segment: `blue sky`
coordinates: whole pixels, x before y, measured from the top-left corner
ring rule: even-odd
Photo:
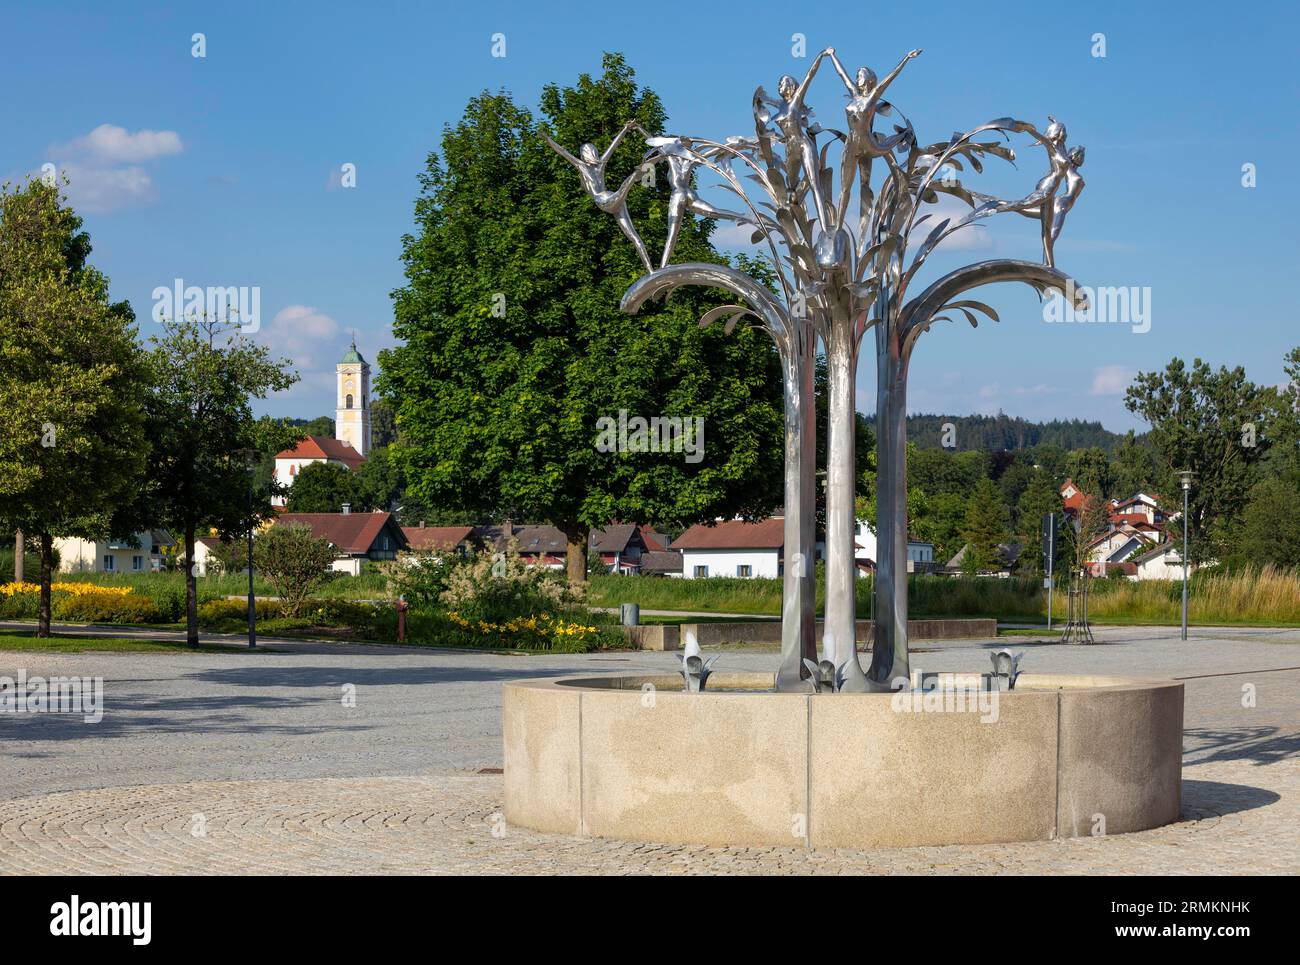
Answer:
[[[305,381],[261,408],[274,414],[310,417],[333,412],[333,366],[354,330],[367,358],[392,342],[390,291],[401,284],[400,236],[410,229],[418,175],[444,124],[458,119],[469,96],[504,86],[533,109],[543,84],[598,70],[602,50],[619,50],[666,103],[670,131],[715,136],[748,132],[751,91],[808,65],[791,57],[791,36],[802,32],[811,51],[833,44],[850,68],[865,62],[883,76],[910,47],[925,49],[889,91],[926,141],[1010,114],[1045,124],[1048,112],[1067,122],[1071,144],[1086,144],[1085,191],[1068,219],[1057,262],[1087,285],[1134,286],[1150,290],[1150,330],[1138,335],[1133,325],[1049,325],[1030,290],[985,291],[1003,321],[986,327],[938,326],[923,338],[911,368],[911,410],[1093,418],[1116,430],[1138,425],[1122,406],[1122,389],[1133,372],[1161,367],[1175,354],[1244,367],[1256,382],[1278,383],[1283,353],[1300,343],[1292,286],[1300,259],[1292,159],[1298,151],[1297,13],[1294,3],[1254,3],[1227,11],[1222,4],[863,3],[637,4],[524,4],[4,3],[0,109],[0,177],[14,180],[51,162],[68,173],[95,247],[94,262],[111,276],[114,298],[130,298],[148,335],[153,288],[172,284],[260,286],[263,339],[297,363]],[[1038,257],[1032,222],[1006,215],[984,233],[931,260],[936,270],[992,256]],[[1042,154],[1024,151],[1020,168],[986,182],[992,189],[1026,193],[1042,172]],[[844,103],[837,80],[819,76],[812,103],[826,124]],[[862,365],[860,408],[872,408],[875,371]],[[356,164],[357,188],[339,188],[343,163]],[[506,57],[491,56],[492,34],[506,36]],[[1256,165],[1256,187],[1242,187],[1242,165]],[[191,56],[195,32],[206,37],[206,57]],[[1105,34],[1105,57],[1093,56],[1096,33]]]

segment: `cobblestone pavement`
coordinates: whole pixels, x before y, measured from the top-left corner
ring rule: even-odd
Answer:
[[[918,652],[916,663],[934,670],[983,668],[994,645],[1026,650],[1025,666],[1037,672],[1108,672],[1183,678],[1187,687],[1183,822],[1131,835],[1047,842],[863,852],[807,852],[798,848],[725,849],[573,839],[505,827],[500,818],[501,777],[477,771],[500,767],[500,682],[517,677],[666,668],[676,663],[675,655],[646,653],[526,658],[357,648],[304,647],[283,653],[39,654],[0,652],[0,675],[62,673],[105,677],[105,714],[98,725],[60,715],[0,715],[0,872],[7,873],[720,873],[1300,873],[1300,632],[1207,629],[1182,642],[1175,627],[1101,631],[1100,646],[1083,648],[1005,640],[948,642]],[[769,667],[770,654],[723,652],[724,663],[735,670]],[[340,700],[348,684],[355,688],[355,708]]]
[[[547,835],[506,826],[500,816],[501,777],[494,775],[448,775],[429,777],[210,782],[70,792],[0,803],[0,872],[13,873],[158,874],[384,874],[388,873],[579,874],[830,874],[853,873],[914,874],[1297,874],[1300,862],[1294,839],[1300,819],[1300,766],[1295,760],[1263,766],[1240,762],[1209,763],[1190,769],[1185,785],[1185,819],[1168,827],[1134,834],[1045,842],[864,851],[833,850],[812,852],[797,848],[713,848],[691,845],[647,844]]]

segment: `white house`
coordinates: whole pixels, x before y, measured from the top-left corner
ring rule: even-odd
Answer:
[[[1154,548],[1135,559],[1137,580],[1148,580],[1152,579],[1181,581],[1183,577],[1181,542],[1169,541]],[[1189,573],[1195,567],[1189,566]]]
[[[855,559],[859,576],[865,575],[877,564],[878,542],[876,534],[868,522],[864,520],[858,520],[854,538],[855,546]],[[909,538],[907,546],[907,572],[925,571],[933,568],[935,547],[933,543]]]
[[[97,541],[65,537],[54,538],[53,544],[59,555],[59,572],[131,573],[156,572],[163,567],[165,549],[172,546],[175,541],[165,530],[147,530],[134,534],[133,541],[101,540]]]
[[[671,544],[671,549],[681,553],[683,577],[689,579],[716,577],[782,577],[784,570],[784,516],[775,516],[758,522],[735,520],[720,521],[710,525],[696,524]]]

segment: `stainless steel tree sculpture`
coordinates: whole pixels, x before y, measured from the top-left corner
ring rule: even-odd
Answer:
[[[909,678],[907,631],[906,391],[909,362],[917,340],[933,323],[959,314],[975,326],[978,312],[997,321],[993,308],[962,295],[993,282],[1018,281],[1071,296],[1082,310],[1082,288],[1054,266],[1053,248],[1067,214],[1082,190],[1083,147],[1067,149],[1065,127],[1054,119],[1043,134],[1031,123],[1004,116],[935,144],[920,145],[910,122],[881,95],[920,50],[913,50],[881,81],[865,66],[850,76],[829,47],[816,56],[802,83],[785,74],[772,97],[760,86],[753,96],[754,135],[717,141],[694,137],[647,137],[646,164],[667,163],[671,190],[667,239],[660,263],[627,289],[620,308],[634,314],[647,302],[687,285],[725,290],[738,300],[705,313],[702,327],[724,319],[727,333],[744,318],[753,318],[775,341],[783,365],[785,417],[785,550],[781,653],[777,689],[886,690]],[[877,377],[877,560],[874,649],[870,668],[864,672],[856,653],[855,588],[855,387],[859,350],[868,329],[874,329]],[[1043,263],[1006,259],[983,261],[952,271],[912,296],[918,272],[944,239],[986,217],[1010,211],[1042,221]],[[681,221],[689,213],[749,226],[775,281],[771,287],[732,267],[703,263],[670,264]],[[828,457],[826,499],[826,595],[822,661],[816,654],[814,611],[814,372],[818,339],[824,348],[828,378]],[[979,174],[989,156],[1015,162],[1009,134],[1025,134],[1047,151],[1050,170],[1024,199],[1009,201],[969,190],[960,179],[967,167]],[[605,156],[585,144],[579,161],[552,141],[552,146],[577,167],[595,203],[616,216],[649,270],[651,263],[626,212],[626,186],[610,193],[602,181]],[[806,101],[813,78],[828,59],[847,90],[845,131],[820,127]],[[709,170],[742,202],[733,211],[702,200],[694,180],[697,170]],[[960,200],[970,211],[917,231],[930,219],[941,194]],[[836,194],[830,148],[842,144]],[[893,119],[892,132],[877,132],[877,118]],[[848,215],[856,194],[856,225]],[[762,190],[756,202],[746,181]]]

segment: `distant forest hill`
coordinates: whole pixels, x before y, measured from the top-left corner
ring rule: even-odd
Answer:
[[[995,416],[975,415],[961,416],[921,414],[908,416],[908,440],[923,449],[940,449],[944,424],[951,423],[955,428],[955,451],[1000,451],[1026,449],[1042,444],[1053,444],[1067,450],[1096,447],[1112,453],[1125,435],[1107,430],[1099,422],[1079,420],[1055,420],[1039,423],[999,413]],[[874,416],[867,419],[874,424]]]

